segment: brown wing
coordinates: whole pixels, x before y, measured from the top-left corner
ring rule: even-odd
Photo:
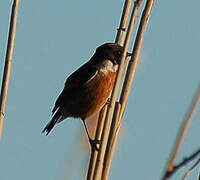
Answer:
[[[97,72],[98,72],[96,67],[91,65],[93,64],[90,61],[88,62],[82,66],[68,77],[65,83],[65,84],[64,88],[62,92],[56,101],[55,105],[52,111],[53,114],[62,104],[64,104],[66,100],[67,102],[68,97],[70,97],[70,93],[73,93],[80,90],[80,87],[84,86],[84,85],[96,76]]]

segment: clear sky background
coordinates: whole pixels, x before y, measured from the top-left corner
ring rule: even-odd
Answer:
[[[62,90],[66,77],[90,58],[98,46],[106,42],[114,42],[120,19],[124,0],[103,0],[99,1],[85,0],[70,1],[64,0],[55,1],[43,0],[25,1],[21,0],[20,4],[13,61],[12,72],[8,95],[2,140],[0,146],[0,180],[7,180],[15,179],[26,180],[80,180],[85,178],[90,150],[81,122],[70,118],[59,125],[47,137],[40,132],[51,118],[51,110],[57,97]],[[155,2],[143,44],[141,55],[130,97],[121,128],[119,140],[110,173],[110,180],[132,179],[143,180],[149,179],[156,180],[160,179],[172,148],[178,130],[200,81],[200,27],[199,14],[200,0],[191,1],[185,0],[165,0]],[[12,0],[0,1],[0,75],[2,79],[8,31],[10,12]],[[193,120],[179,156],[178,162],[200,148],[200,108],[198,108]],[[181,179],[184,173],[193,163],[181,169],[171,180]],[[198,166],[187,180],[193,180],[197,179],[200,168]]]

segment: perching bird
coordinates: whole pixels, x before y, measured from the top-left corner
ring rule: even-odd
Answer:
[[[93,140],[89,135],[85,121],[89,117],[99,111],[107,103],[113,87],[115,81],[116,75],[120,61],[120,57],[123,51],[122,47],[116,43],[106,43],[97,48],[95,53],[90,60],[69,76],[67,79],[63,90],[58,98],[52,111],[53,116],[50,122],[45,127],[42,132],[46,132],[47,136],[54,126],[58,123],[69,117],[80,118],[84,124],[85,129],[90,143],[92,147],[98,150],[96,145],[100,142],[97,140]]]

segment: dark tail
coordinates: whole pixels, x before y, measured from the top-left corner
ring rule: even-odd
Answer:
[[[43,130],[42,133],[45,133],[45,131],[47,136],[53,128],[58,121],[59,123],[59,121],[61,118],[62,117],[61,114],[60,110],[58,109],[54,116],[53,116],[51,120],[46,126]]]

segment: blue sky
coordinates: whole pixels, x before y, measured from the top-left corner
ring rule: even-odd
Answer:
[[[55,180],[79,180],[85,177],[90,150],[84,133],[82,124],[79,120],[69,119],[58,125],[47,138],[41,131],[51,117],[51,110],[57,97],[62,89],[66,78],[76,69],[90,58],[98,46],[106,42],[114,41],[119,23],[123,4],[123,0],[107,1],[80,1],[49,1],[45,0],[25,1],[21,0],[20,4],[11,78],[8,95],[2,140],[0,146],[0,180],[21,179],[38,180],[42,179]],[[156,1],[150,19],[143,45],[138,67],[122,125],[118,144],[111,169],[110,180],[130,179],[134,178],[139,180],[148,179],[159,180],[169,156],[178,130],[200,81],[200,54],[199,50],[200,36],[199,8],[200,1],[196,0],[189,2],[185,0],[169,1]],[[0,68],[2,73],[3,69],[11,6],[12,0],[0,2]],[[178,159],[179,161],[199,148],[200,107],[193,119]],[[176,174],[171,180],[180,179],[184,173],[191,165],[191,163]],[[198,166],[187,180],[196,180],[200,170]]]

